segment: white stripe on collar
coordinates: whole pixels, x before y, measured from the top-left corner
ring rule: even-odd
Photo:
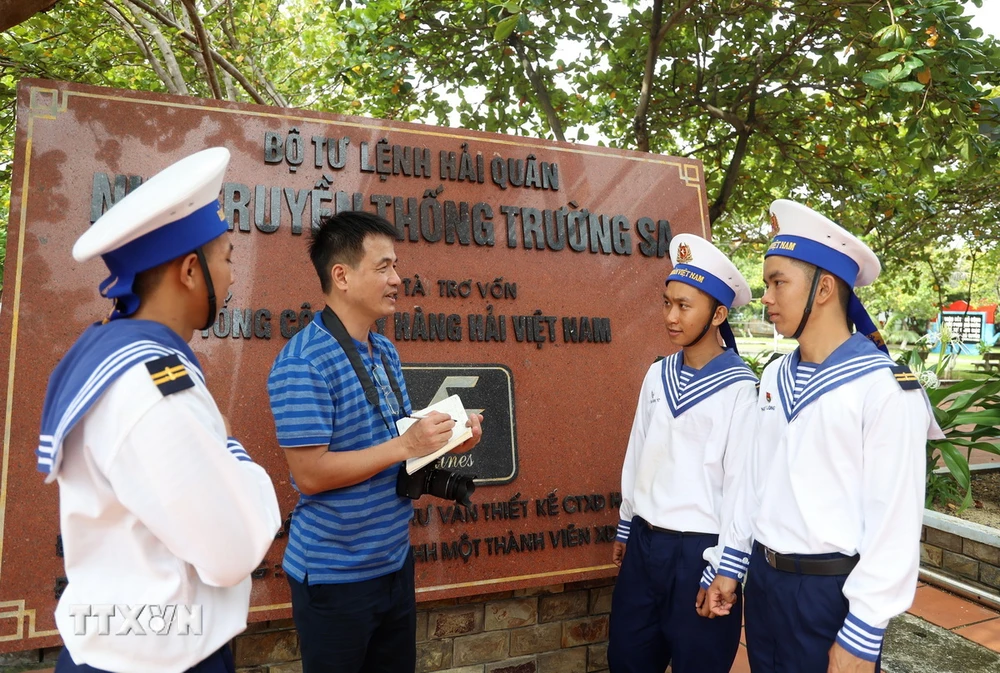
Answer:
[[[756,382],[756,378],[746,364],[741,361],[715,371],[708,367],[698,371],[683,370],[683,354],[679,352],[662,359],[661,368],[661,379],[667,404],[675,418],[720,390],[734,383],[746,380]]]
[[[78,420],[89,408],[95,397],[99,396],[121,371],[134,365],[166,355],[176,354],[190,372],[194,372],[197,379],[204,385],[204,374],[183,353],[151,340],[144,340],[131,343],[108,356],[97,366],[63,413],[53,435],[40,435],[38,447],[36,451],[38,468],[43,472],[51,473],[57,464],[62,441]]]
[[[797,372],[793,372],[793,355],[786,356],[779,365],[778,378],[778,390],[787,421],[791,422],[804,408],[824,394],[833,390],[849,381],[876,370],[893,367],[893,361],[880,352],[872,354],[866,354],[850,358],[842,362],[820,365],[804,385],[799,385],[800,390],[796,390],[796,376]]]

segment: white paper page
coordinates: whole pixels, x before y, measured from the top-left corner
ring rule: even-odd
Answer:
[[[458,395],[453,395],[423,409],[412,413],[422,415],[431,411],[436,411],[447,414],[456,422],[450,439],[442,448],[431,454],[422,457],[406,459],[406,469],[408,474],[412,474],[426,465],[436,460],[472,437],[472,429],[466,426],[468,416],[463,403]],[[420,419],[404,418],[396,422],[398,434],[403,435],[413,424],[417,423]]]

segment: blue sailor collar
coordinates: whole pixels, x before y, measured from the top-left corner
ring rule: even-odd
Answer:
[[[874,371],[894,367],[894,362],[861,333],[855,333],[820,364],[816,368],[798,396],[795,395],[796,372],[801,361],[801,356],[798,348],[791,354],[783,358],[779,365],[777,387],[787,421],[791,422],[805,407],[823,395],[854,379]]]
[[[678,352],[664,358],[661,365],[661,377],[666,401],[674,418],[726,387],[740,381],[757,381],[750,368],[734,351],[727,349],[699,370],[684,366],[682,352]]]
[[[84,332],[58,364],[49,379],[43,409],[39,445],[36,451],[38,470],[47,475],[46,484],[54,480],[61,462],[61,450],[63,441],[91,407],[117,378],[133,366],[168,356],[176,356],[185,369],[204,384],[204,378],[195,354],[179,335],[165,325],[148,320],[122,319],[103,324],[95,323]]]

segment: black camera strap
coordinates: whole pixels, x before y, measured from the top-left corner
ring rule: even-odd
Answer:
[[[389,425],[382,413],[379,401],[379,394],[371,374],[366,370],[354,341],[337,315],[330,307],[326,306],[321,314],[324,326],[337,341],[345,353],[357,377],[363,388],[367,401],[378,410],[388,429]],[[390,386],[398,401],[401,413],[405,413],[405,408],[402,393],[392,370],[385,358],[384,353],[380,353],[381,362],[388,378]]]

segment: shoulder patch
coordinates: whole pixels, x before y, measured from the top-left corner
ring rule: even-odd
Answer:
[[[195,386],[194,382],[177,354],[170,355],[149,361],[145,364],[153,382],[158,388],[162,395],[166,396]]]
[[[890,369],[901,389],[906,390],[916,390],[921,388],[919,381],[914,373],[905,365],[896,365]]]

